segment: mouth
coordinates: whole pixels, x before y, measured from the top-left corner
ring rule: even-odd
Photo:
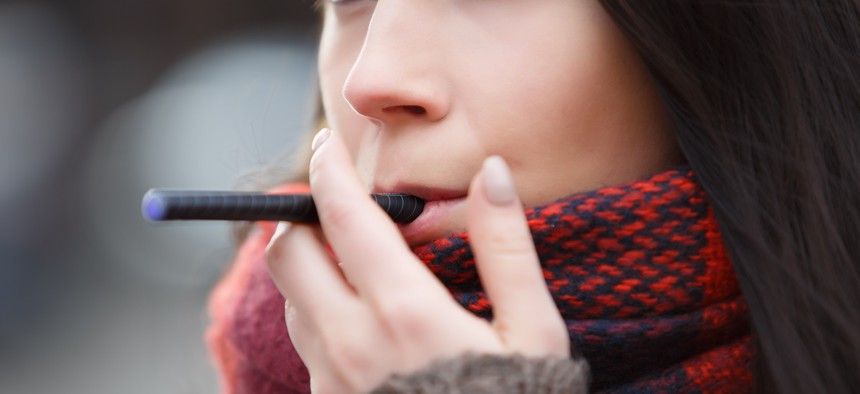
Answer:
[[[415,196],[425,201],[425,207],[421,214],[411,223],[398,225],[401,233],[409,245],[415,245],[428,242],[445,236],[450,233],[463,230],[464,225],[457,223],[463,220],[456,214],[465,208],[467,192],[462,190],[431,188],[413,185],[397,185],[393,187],[373,187],[373,193],[402,193]]]

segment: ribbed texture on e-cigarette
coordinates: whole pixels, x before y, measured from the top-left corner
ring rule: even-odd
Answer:
[[[382,207],[395,223],[405,224],[414,221],[422,212],[424,208],[424,201],[414,196],[403,194],[373,194],[373,199]]]

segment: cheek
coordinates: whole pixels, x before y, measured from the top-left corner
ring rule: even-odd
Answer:
[[[662,155],[664,148],[653,141],[665,126],[656,114],[661,113],[661,107],[646,72],[637,55],[607,16],[592,14],[574,23],[559,20],[558,24],[516,30],[530,32],[507,37],[507,46],[497,51],[485,50],[475,57],[492,61],[470,69],[470,83],[477,93],[467,101],[470,119],[486,153],[502,155],[509,161],[526,205],[532,205],[562,196],[636,178],[660,165],[652,157]],[[505,64],[504,69],[491,64]]]
[[[519,50],[489,56],[501,64],[508,64],[506,68],[488,67],[473,72],[472,84],[483,88],[473,90],[481,93],[469,101],[467,110],[476,129],[489,134],[480,137],[489,151],[505,154],[504,149],[515,149],[523,156],[547,155],[546,147],[556,147],[567,155],[576,153],[570,149],[582,148],[589,140],[588,135],[610,110],[604,97],[609,94],[609,86],[614,78],[612,68],[592,42],[582,39],[552,39],[523,42]],[[520,56],[510,57],[510,52],[517,52]]]
[[[470,54],[459,66],[458,95],[462,96],[468,114],[495,114],[489,118],[472,116],[472,122],[482,130],[493,129],[497,139],[487,140],[492,143],[501,144],[498,138],[514,137],[525,128],[529,130],[558,128],[562,124],[576,123],[580,125],[599,115],[588,109],[610,70],[612,66],[605,46],[611,44],[606,41],[604,23],[612,23],[602,19],[597,11],[581,2],[559,3],[546,1],[525,9],[517,9],[519,17],[507,20],[505,25],[491,21],[488,33],[471,35],[476,38],[465,52]]]
[[[363,44],[362,35],[352,34],[348,31],[335,31],[336,28],[324,28],[319,51],[318,65],[321,99],[326,119],[330,128],[342,134],[353,156],[356,156],[362,139],[370,123],[353,110],[343,96],[343,86]]]
[[[326,39],[325,34],[321,44],[318,69],[322,99],[326,116],[332,127],[340,127],[341,119],[351,111],[342,94],[343,86],[355,57],[351,53],[348,43],[341,39]]]

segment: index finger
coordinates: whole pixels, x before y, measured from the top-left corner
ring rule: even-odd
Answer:
[[[362,185],[341,137],[336,133],[323,129],[314,141],[315,151],[310,163],[310,184],[323,231],[341,264],[347,278],[358,292],[374,295],[381,291],[388,293],[394,289],[412,289],[423,284],[431,287],[442,288],[429,270],[413,255],[396,226],[380,207],[370,197]]]

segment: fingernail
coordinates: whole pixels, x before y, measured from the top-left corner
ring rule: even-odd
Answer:
[[[320,132],[317,133],[313,140],[312,145],[312,151],[316,151],[329,137],[331,134],[331,130],[327,128],[323,128]]]
[[[491,156],[484,161],[482,172],[483,181],[486,195],[490,203],[497,206],[505,206],[514,202],[517,197],[512,177],[509,169],[504,160],[498,156]]]
[[[265,249],[267,253],[271,247],[276,240],[290,229],[292,223],[288,222],[279,222],[274,233],[268,243]]]

